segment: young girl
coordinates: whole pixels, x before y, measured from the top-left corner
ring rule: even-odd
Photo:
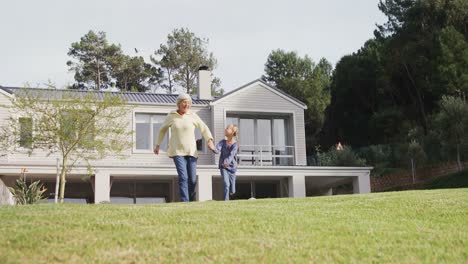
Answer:
[[[237,166],[237,159],[236,157],[238,149],[237,140],[238,131],[238,127],[233,124],[231,124],[226,127],[225,131],[225,135],[226,139],[220,141],[216,146],[216,150],[220,153],[219,162],[219,167],[221,175],[223,179],[224,191],[224,200],[229,200],[229,195],[235,194],[235,185]]]

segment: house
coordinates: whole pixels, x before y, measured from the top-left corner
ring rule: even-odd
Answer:
[[[210,72],[202,67],[199,73],[199,85],[198,94],[193,97],[192,111],[196,112],[210,128],[216,141],[223,139],[226,124],[233,123],[239,126],[239,149],[238,158],[240,166],[237,175],[237,199],[277,197],[302,197],[316,195],[332,195],[335,187],[347,184],[352,187],[353,193],[370,193],[369,167],[328,167],[306,166],[306,156],[304,114],[307,105],[260,80],[253,81],[220,97],[215,98],[211,96]],[[85,166],[77,165],[67,177],[67,182],[65,198],[67,202],[94,203],[106,202],[117,203],[153,203],[178,201],[177,174],[172,160],[163,153],[156,157],[152,152],[159,127],[169,111],[174,110],[177,95],[127,92],[123,94],[128,103],[134,106],[128,115],[133,131],[133,148],[128,150],[128,158],[121,160],[114,157],[109,157],[95,162],[95,174],[89,178],[84,177],[87,173]],[[40,180],[46,184],[48,195],[53,199],[55,187],[57,166],[56,158],[37,151],[29,156],[24,149],[19,148],[15,153],[4,153],[0,158],[0,190],[6,186],[12,186],[21,173],[21,169],[27,169],[26,177]],[[197,146],[199,151],[197,195],[199,201],[222,200],[222,183],[217,165],[217,157],[208,150],[200,133],[196,130]],[[0,87],[0,104],[7,104],[20,88]],[[9,110],[0,108],[0,121],[9,117]],[[165,150],[167,139],[162,145],[162,152]],[[86,93],[86,91],[76,91],[76,93]]]

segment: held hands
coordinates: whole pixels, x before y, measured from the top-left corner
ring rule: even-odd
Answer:
[[[213,152],[216,153],[218,152],[216,150],[212,139],[210,139],[207,144],[209,149]]]
[[[224,161],[223,166],[224,168],[228,168],[228,164],[225,162]]]
[[[157,155],[159,154],[159,150],[160,146],[159,145],[156,145],[155,149],[154,147],[154,154]]]

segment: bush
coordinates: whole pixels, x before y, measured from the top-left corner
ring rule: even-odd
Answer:
[[[321,166],[366,166],[366,160],[361,158],[355,153],[353,151],[350,147],[344,146],[342,150],[337,150],[333,147],[327,152],[317,154],[320,167]]]
[[[35,204],[45,200],[43,195],[46,189],[43,185],[39,180],[32,183],[28,186],[26,182],[22,179],[17,179],[16,183],[14,188],[9,188],[15,200],[16,204],[20,205],[29,204]]]
[[[372,171],[372,176],[378,176],[394,172],[400,170],[395,166],[396,162],[395,161],[393,145],[387,144],[388,145],[381,144],[379,145],[372,145],[365,147],[360,148],[356,150],[356,153],[362,158],[366,160],[367,164],[374,167]]]

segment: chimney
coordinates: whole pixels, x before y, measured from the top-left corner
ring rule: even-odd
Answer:
[[[199,99],[206,100],[210,100],[212,99],[211,92],[211,86],[212,82],[211,77],[211,73],[208,66],[202,66],[199,68],[198,77],[198,87],[197,94]]]

